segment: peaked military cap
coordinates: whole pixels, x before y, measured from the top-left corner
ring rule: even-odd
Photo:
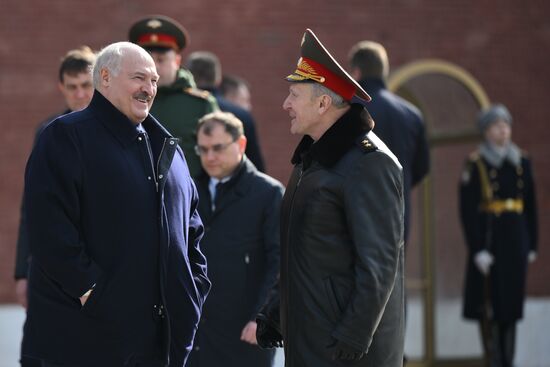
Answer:
[[[189,37],[187,32],[183,26],[175,20],[165,16],[159,15],[153,15],[140,20],[133,24],[129,31],[129,38],[130,42],[137,44],[144,48],[161,48],[174,49],[177,53],[184,49],[189,44]]]
[[[285,79],[292,82],[312,81],[321,84],[341,96],[347,101],[354,100],[359,103],[368,102],[372,99],[367,93],[339,64],[310,29],[306,29],[301,42],[301,56],[298,62],[296,70]]]

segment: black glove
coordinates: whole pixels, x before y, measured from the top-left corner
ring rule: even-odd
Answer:
[[[333,342],[327,347],[332,353],[332,359],[334,360],[357,361],[364,357],[364,351],[358,349],[342,341],[333,338]]]
[[[262,348],[266,349],[270,348],[283,347],[283,339],[281,334],[278,330],[276,326],[271,323],[265,315],[259,314],[256,319],[257,326],[256,335],[258,345]]]

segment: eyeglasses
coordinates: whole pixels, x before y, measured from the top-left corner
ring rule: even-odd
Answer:
[[[195,152],[198,156],[207,155],[210,150],[215,154],[219,154],[226,150],[229,146],[235,142],[237,140],[233,140],[229,142],[224,144],[216,144],[211,147],[207,147],[196,145],[194,147]]]

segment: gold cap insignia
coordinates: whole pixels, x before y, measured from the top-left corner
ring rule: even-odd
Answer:
[[[162,26],[162,22],[160,20],[156,19],[153,19],[149,21],[148,20],[147,25],[148,27],[154,29],[158,28]]]

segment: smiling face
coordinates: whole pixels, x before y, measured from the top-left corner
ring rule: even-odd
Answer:
[[[155,64],[150,55],[144,50],[140,50],[132,48],[125,48],[121,57],[118,73],[104,67],[101,71],[101,81],[102,87],[100,91],[113,105],[131,120],[135,124],[141,123],[148,115],[157,91],[157,82],[159,77],[156,71]]]
[[[308,135],[316,139],[319,137],[320,113],[320,97],[313,96],[313,86],[309,83],[292,83],[289,89],[289,94],[283,104],[283,109],[288,112],[291,120],[291,126],[290,130],[292,134]]]

